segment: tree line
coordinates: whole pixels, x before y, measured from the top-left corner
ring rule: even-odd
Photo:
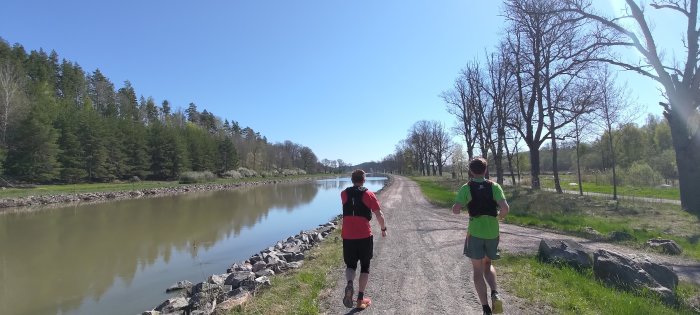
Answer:
[[[284,169],[299,169],[309,172],[320,172],[324,167],[310,148],[290,141],[272,143],[252,127],[242,127],[236,120],[222,119],[205,109],[200,111],[195,103],[191,103],[183,110],[164,100],[159,104],[151,97],[138,96],[132,84],[128,80],[118,89],[99,69],[87,74],[78,63],[60,59],[55,51],[47,53],[42,49],[28,52],[19,44],[11,45],[0,37],[0,171],[5,182],[52,183],[100,182],[138,178],[143,179],[166,180],[177,179],[184,171],[209,171],[219,174],[241,167],[274,174]]]
[[[440,95],[457,122],[455,129],[466,147],[458,150],[448,150],[453,144],[442,145],[439,137],[430,132],[437,123],[419,122],[410,129],[408,135],[384,161],[395,170],[416,170],[423,174],[426,163],[439,169],[446,157],[458,161],[464,154],[466,159],[479,155],[492,160],[491,173],[500,184],[508,173],[515,183],[515,174],[524,161],[527,165],[531,184],[534,189],[541,188],[540,177],[543,167],[552,173],[557,191],[562,192],[559,173],[563,169],[611,170],[616,195],[619,167],[627,169],[634,166],[656,172],[668,179],[677,178],[680,186],[682,208],[700,214],[700,195],[691,191],[700,187],[700,109],[700,78],[698,74],[699,32],[697,28],[697,0],[681,1],[651,1],[649,7],[655,10],[672,10],[687,24],[684,30],[686,53],[680,60],[667,60],[660,53],[649,26],[648,14],[634,0],[626,0],[626,11],[613,16],[598,13],[588,0],[505,0],[502,13],[506,21],[499,45],[465,65],[451,88]],[[638,111],[626,88],[615,82],[615,71],[621,69],[631,71],[660,83],[663,88],[663,121],[651,117],[641,129],[632,123],[634,113]],[[642,57],[631,60],[624,50],[634,49]],[[562,152],[576,152],[574,167],[571,155],[562,156]]]

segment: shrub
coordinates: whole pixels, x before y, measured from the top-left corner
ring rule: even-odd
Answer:
[[[628,168],[622,172],[621,177],[622,181],[625,185],[640,186],[655,186],[661,181],[662,177],[659,173],[655,171],[645,162],[636,162]]]
[[[183,184],[198,183],[208,182],[216,179],[216,175],[209,171],[198,172],[191,171],[182,173],[179,179],[179,183]]]
[[[241,167],[237,170],[242,176],[247,177],[257,177],[258,175],[258,173],[256,171],[247,169],[248,168]]]
[[[235,170],[231,170],[224,172],[221,177],[235,179],[239,179],[243,177],[241,173]]]

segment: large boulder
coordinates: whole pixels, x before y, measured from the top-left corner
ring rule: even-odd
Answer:
[[[209,277],[207,280],[208,283],[219,285],[224,285],[225,280],[226,280],[229,275],[230,274],[222,274],[220,275],[214,274],[210,276]]]
[[[189,290],[193,287],[193,283],[189,281],[185,280],[183,281],[179,281],[166,289],[166,293],[168,293],[181,290]]]
[[[261,260],[253,264],[252,272],[257,272],[266,268],[267,267],[267,263]]]
[[[646,245],[652,248],[660,251],[667,254],[672,255],[679,255],[683,252],[681,248],[674,240],[660,239],[651,239],[646,242]]]
[[[593,264],[589,253],[584,249],[582,245],[572,240],[564,239],[541,239],[539,246],[539,256],[543,261],[548,262],[564,263],[579,269],[591,268]]]
[[[225,315],[230,314],[233,309],[248,302],[253,296],[247,291],[243,291],[227,299],[216,306],[214,313],[216,315]]]
[[[270,286],[271,284],[270,278],[266,276],[262,276],[255,279],[256,288],[261,287]]]
[[[202,311],[206,314],[212,313],[218,302],[224,301],[226,294],[223,286],[219,285],[203,282],[194,286],[192,295],[189,302],[190,311]]]
[[[229,277],[224,281],[225,285],[231,285],[233,289],[237,288],[242,287],[250,288],[255,286],[254,281],[256,277],[255,273],[248,271],[240,271],[230,274]]]
[[[153,310],[163,313],[176,313],[181,311],[187,308],[189,304],[188,298],[182,297],[176,297],[168,299],[162,303],[157,307]]]
[[[677,275],[670,268],[651,262],[647,259],[641,259],[627,256],[605,250],[598,250],[594,255],[594,260],[593,269],[595,277],[610,285],[621,289],[639,292],[640,291],[648,290],[659,295],[665,303],[671,305],[676,302],[674,293],[678,279]]]

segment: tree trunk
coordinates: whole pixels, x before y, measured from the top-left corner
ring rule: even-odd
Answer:
[[[613,139],[611,131],[609,127],[609,146],[611,154],[612,169],[613,177],[613,199],[617,201],[617,188],[616,169],[616,164],[615,153],[613,143]]]
[[[579,195],[583,197],[582,178],[581,170],[580,165],[580,130],[578,122],[578,118],[575,119],[576,144],[576,148],[577,168],[577,175],[579,191]]]
[[[561,187],[558,170],[558,154],[557,143],[555,138],[553,138],[551,142],[552,142],[552,168],[554,180],[554,184],[556,192],[560,194],[564,193]]]
[[[512,163],[513,157],[508,147],[507,142],[504,142],[504,145],[506,153],[506,158],[508,162],[508,166],[511,178],[511,184],[516,187],[516,181]]]
[[[540,152],[536,149],[530,148],[531,173],[531,183],[532,189],[537,189],[537,190],[541,189],[539,174],[540,176]]]
[[[665,117],[669,120],[673,144],[675,149],[680,191],[681,205],[683,209],[700,216],[700,193],[697,192],[700,185],[700,136],[696,130],[694,134],[690,134],[686,122],[691,120],[686,117],[680,117],[679,110],[675,110]]]

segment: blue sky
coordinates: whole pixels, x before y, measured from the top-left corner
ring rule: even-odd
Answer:
[[[447,112],[439,94],[450,88],[459,71],[466,63],[497,43],[504,23],[499,14],[501,1],[383,1],[369,0],[347,1],[150,1],[89,1],[3,0],[0,36],[10,43],[20,43],[27,49],[56,50],[62,58],[77,62],[89,73],[98,68],[120,88],[125,80],[131,81],[138,95],[151,96],[159,103],[166,98],[175,107],[185,108],[191,102],[219,116],[253,128],[273,142],[288,140],[310,147],[320,159],[340,159],[354,164],[381,158],[391,153],[413,123],[419,120],[439,120],[452,127],[454,120]],[[660,114],[657,104],[661,99],[650,81],[632,76],[622,76],[630,81],[631,92],[651,113]],[[609,1],[596,1],[601,10],[611,10]],[[667,32],[665,23],[659,23],[662,32]]]

